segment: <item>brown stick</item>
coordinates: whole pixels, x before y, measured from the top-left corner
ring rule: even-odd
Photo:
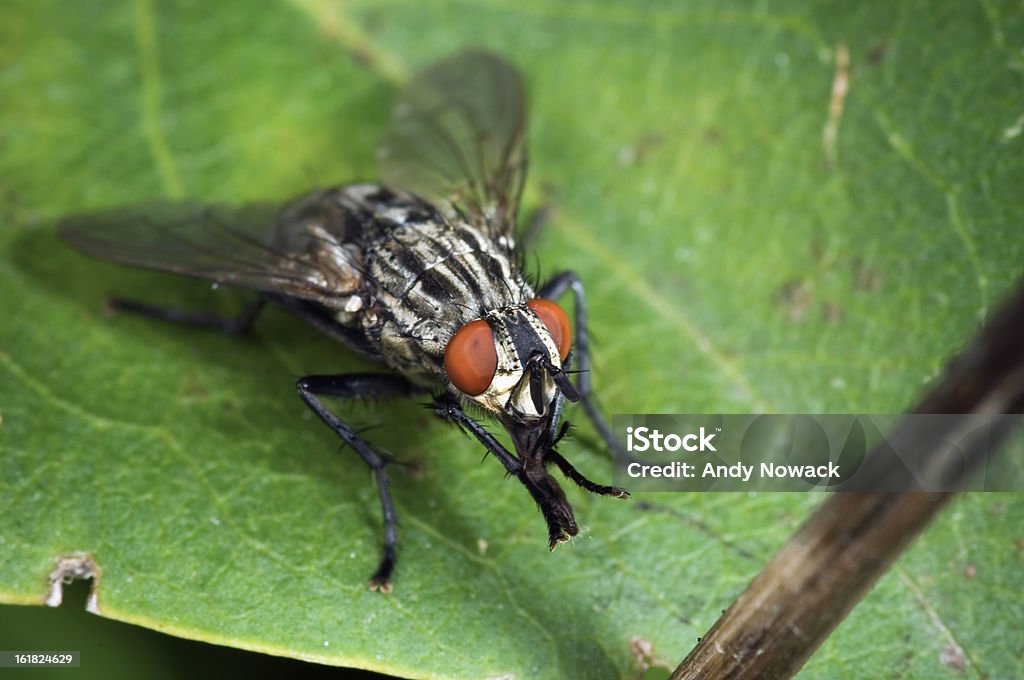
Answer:
[[[827,500],[769,562],[672,674],[674,680],[721,678],[787,679],[798,671],[815,650],[908,545],[952,497],[951,493],[836,493]],[[996,414],[1020,412],[1024,406],[1024,286],[989,321],[967,348],[948,365],[945,376],[913,410],[917,413]],[[981,460],[995,453],[999,436],[977,442],[978,450],[965,453]],[[939,449],[929,452],[939,465],[958,460]],[[903,473],[894,467],[889,472],[893,477]]]

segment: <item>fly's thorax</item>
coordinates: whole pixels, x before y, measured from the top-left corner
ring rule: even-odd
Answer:
[[[406,216],[404,221],[396,220],[387,236],[365,247],[366,279],[372,283],[373,299],[363,318],[367,331],[381,347],[388,363],[411,379],[423,383],[428,374],[435,384],[446,381],[443,363],[446,347],[458,329],[492,309],[503,309],[529,299],[533,293],[506,249],[484,235],[472,225],[434,214],[427,216]]]
[[[314,192],[290,203],[281,210],[274,234],[274,243],[279,251],[289,255],[281,262],[282,276],[291,268],[299,272],[309,285],[326,293],[320,301],[334,312],[335,319],[344,326],[374,326],[377,320],[371,306],[376,280],[368,274],[367,260],[381,243],[409,231],[405,226],[415,227],[439,219],[437,210],[413,195],[376,184],[355,184]]]

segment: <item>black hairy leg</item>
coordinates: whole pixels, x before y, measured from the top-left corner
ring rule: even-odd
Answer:
[[[392,592],[391,576],[397,560],[397,518],[390,492],[390,480],[386,468],[388,460],[360,436],[354,428],[339,418],[322,404],[317,395],[351,398],[393,397],[412,396],[422,390],[400,376],[384,374],[346,374],[342,375],[311,375],[298,379],[296,386],[301,398],[318,417],[362,458],[372,471],[377,484],[381,502],[384,528],[383,553],[377,568],[369,580],[368,585],[371,589],[386,593]]]

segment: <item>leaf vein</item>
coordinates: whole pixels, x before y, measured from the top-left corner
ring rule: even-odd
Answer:
[[[165,190],[171,198],[180,198],[183,194],[183,187],[171,152],[160,123],[160,114],[162,95],[162,79],[160,74],[158,44],[152,6],[150,0],[134,0],[134,29],[135,39],[141,65],[141,91],[142,129]]]

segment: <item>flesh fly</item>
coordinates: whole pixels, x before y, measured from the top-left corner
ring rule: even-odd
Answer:
[[[384,527],[383,555],[368,585],[389,592],[396,559],[397,519],[390,493],[389,457],[321,403],[322,396],[357,398],[431,395],[435,414],[469,432],[527,488],[546,520],[551,550],[579,532],[571,506],[548,468],[552,464],[577,485],[597,494],[628,497],[623,489],[595,484],[578,472],[555,448],[569,426],[562,418],[565,402],[579,401],[609,446],[615,447],[611,432],[591,400],[585,291],[576,274],[564,271],[535,289],[523,272],[516,242],[517,214],[527,165],[524,88],[515,68],[492,54],[473,50],[445,60],[421,71],[400,95],[378,151],[382,184],[354,184],[316,191],[273,209],[166,203],[66,218],[58,228],[63,241],[90,255],[128,265],[186,275],[255,291],[255,298],[238,317],[213,316],[120,299],[110,301],[119,310],[234,332],[247,330],[267,303],[273,303],[389,369],[390,373],[309,375],[296,382],[300,397],[372,470],[380,493]],[[511,451],[465,410],[471,406],[501,422],[512,443]],[[574,298],[574,324],[554,300],[571,291]]]

